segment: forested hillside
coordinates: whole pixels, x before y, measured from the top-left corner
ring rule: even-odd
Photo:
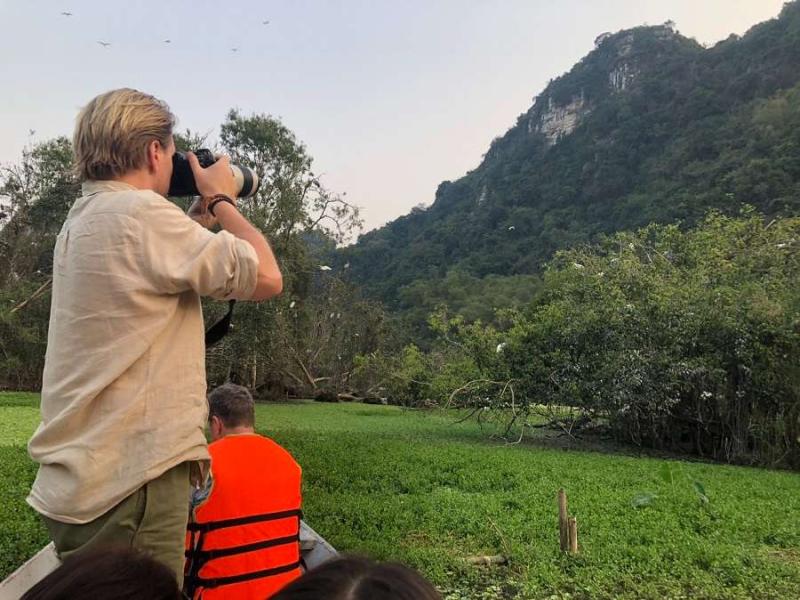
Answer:
[[[779,17],[754,27],[744,37],[733,36],[709,49],[677,33],[672,23],[599,35],[595,48],[566,74],[552,81],[508,132],[493,141],[479,166],[457,181],[443,181],[430,208],[419,208],[382,228],[363,235],[356,244],[341,251],[339,259],[355,281],[393,308],[423,310],[442,300],[442,278],[472,281],[491,275],[513,288],[512,276],[527,288],[554,251],[596,239],[601,234],[637,228],[652,222],[694,224],[710,207],[736,214],[744,203],[769,216],[797,214],[800,203],[800,26],[800,3],[787,3]],[[503,302],[487,299],[486,311]]]

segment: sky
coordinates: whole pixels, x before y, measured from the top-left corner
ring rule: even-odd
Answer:
[[[505,133],[551,79],[563,74],[592,49],[596,35],[644,24],[659,24],[671,19],[682,34],[709,45],[778,15],[784,0],[301,0],[285,1],[129,0],[125,2],[86,0],[0,0],[0,83],[0,165],[17,163],[25,146],[60,135],[70,136],[78,110],[96,94],[119,87],[134,87],[165,100],[178,118],[178,129],[210,133],[212,140],[230,108],[278,117],[304,143],[325,185],[361,208],[367,231],[407,213],[416,205],[432,203],[439,182],[457,179],[479,164],[492,139]]]

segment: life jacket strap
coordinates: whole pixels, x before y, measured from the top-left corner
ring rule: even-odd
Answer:
[[[293,517],[297,517],[301,519],[303,515],[302,510],[298,509],[262,514],[236,518],[198,523],[196,522],[190,522],[187,527],[189,531],[193,531],[207,532],[219,529],[238,526],[246,525],[259,522],[263,522],[283,519]]]
[[[196,550],[190,549],[185,552],[186,557],[194,560],[198,560],[202,564],[210,560],[248,552],[294,543],[299,543],[299,534],[289,536],[261,541],[232,547],[208,550]]]
[[[264,578],[274,576],[291,571],[300,567],[299,561],[290,564],[263,570],[231,576],[214,578],[190,577],[188,583],[191,589],[209,589],[256,579]]]

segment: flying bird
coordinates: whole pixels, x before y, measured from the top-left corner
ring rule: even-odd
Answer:
[[[31,136],[35,135],[36,131],[35,129],[29,129],[29,135]]]
[[[61,15],[62,15],[66,17],[71,17],[73,14],[74,13],[63,11],[62,10]]]
[[[268,25],[270,22],[270,20],[265,20],[263,21],[262,22],[263,25]]]
[[[165,44],[170,44],[171,42],[171,40],[169,39],[167,39],[165,40],[164,41]]]
[[[108,47],[112,44],[107,42],[101,41],[97,41],[98,44],[104,47]]]
[[[231,48],[231,51],[234,52],[238,52],[239,48]]]

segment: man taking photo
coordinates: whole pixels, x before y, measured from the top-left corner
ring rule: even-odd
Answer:
[[[237,190],[227,156],[203,170],[193,155],[188,156],[202,200],[194,204],[191,218],[166,199],[172,173],[174,117],[165,103],[133,89],[119,89],[95,97],[78,115],[73,141],[76,167],[83,181],[81,197],[75,201],[59,234],[54,251],[52,301],[41,400],[42,421],[29,443],[30,456],[41,465],[27,502],[41,514],[62,559],[81,549],[102,544],[137,546],[168,565],[181,579],[190,482],[198,484],[209,457],[203,432],[207,414],[203,322],[200,297],[259,301],[275,296],[282,291],[282,277],[275,258],[264,236],[237,211],[235,198]],[[211,227],[217,221],[223,230],[214,235],[198,223]]]

